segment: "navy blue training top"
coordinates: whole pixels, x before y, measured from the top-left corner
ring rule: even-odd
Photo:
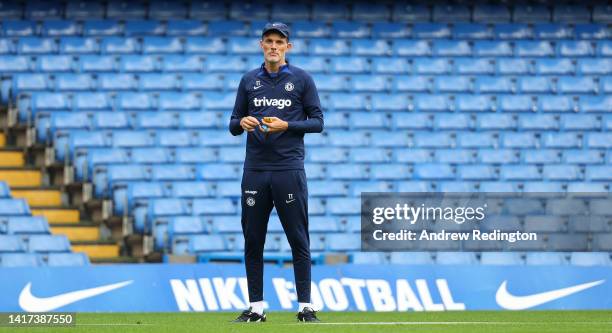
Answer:
[[[282,170],[303,169],[305,152],[303,138],[305,133],[318,133],[323,131],[323,116],[317,91],[313,80],[310,75],[300,68],[288,64],[281,67],[278,73],[269,73],[262,63],[261,67],[248,72],[242,78],[238,88],[235,104],[229,124],[229,129],[233,136],[241,135],[244,131],[240,124],[241,117],[252,116],[256,118],[263,124],[263,117],[277,117],[288,122],[288,128],[285,132],[269,133],[260,132],[259,128],[247,133],[246,157],[244,164],[244,170]]]

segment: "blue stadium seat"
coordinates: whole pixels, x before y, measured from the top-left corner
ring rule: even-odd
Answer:
[[[174,54],[170,55],[163,55],[161,63],[161,70],[164,72],[201,72],[203,65],[202,58],[196,55],[181,55]]]
[[[191,110],[200,108],[200,102],[197,95],[190,93],[165,92],[159,94],[158,101],[158,105],[160,110]]]
[[[392,53],[397,56],[407,57],[410,56],[418,57],[419,56],[427,56],[432,54],[430,43],[424,40],[414,40],[402,39],[398,39],[393,41],[392,46]]]
[[[372,59],[371,68],[372,72],[376,74],[399,74],[408,73],[410,70],[410,64],[406,58],[399,58],[395,57],[391,58],[383,57],[376,57]],[[414,77],[402,76],[402,78],[416,78]]]
[[[207,29],[203,22],[195,20],[180,20],[168,19],[166,26],[166,34],[169,36],[192,36],[205,35]]]
[[[565,39],[572,38],[572,31],[566,25],[554,23],[537,23],[539,24],[534,24],[533,29],[534,37],[538,39]]]
[[[57,93],[41,92],[39,93],[33,94],[31,104],[32,111],[36,112],[38,110],[67,110],[71,109],[71,102],[70,98],[66,95],[62,93]]]
[[[527,24],[513,23],[502,23],[494,25],[494,34],[497,39],[514,39],[518,40],[523,39],[530,39],[532,36],[532,32]]]
[[[115,36],[111,36],[109,37],[105,37],[100,39],[100,50],[102,53],[117,54],[124,54],[135,53],[140,51],[140,44],[136,38],[127,38]]]
[[[602,152],[595,150],[564,150],[563,153],[564,162],[570,164],[599,164],[604,163],[604,155]]]
[[[0,267],[35,267],[40,265],[40,259],[37,254],[25,253],[5,253],[0,255]]]
[[[343,20],[348,19],[349,11],[345,3],[341,3],[325,2],[319,3],[315,2],[312,6],[312,16],[313,20],[318,20],[331,22],[337,20]]]
[[[512,48],[509,42],[497,40],[477,40],[479,41],[474,41],[472,51],[475,56],[489,57],[493,57],[512,56],[513,54]]]
[[[145,91],[177,90],[179,87],[179,82],[177,78],[174,74],[160,73],[144,73],[139,75],[139,89]]]
[[[550,42],[546,41],[529,41],[521,40],[515,42],[515,55],[521,57],[550,57],[555,55],[554,50]]]
[[[569,59],[566,58],[562,59],[536,59],[534,68],[536,73],[541,75],[556,74],[564,75],[573,74],[575,70],[573,62]]]
[[[224,214],[236,214],[236,208],[234,204],[231,199],[227,198],[221,199],[193,199],[193,214],[196,215]]]
[[[328,133],[329,142],[330,142],[332,146],[340,147],[343,146],[364,146],[368,145],[368,137],[366,132],[360,131],[336,131]],[[364,113],[361,115],[366,115],[369,113]]]
[[[14,37],[19,37],[32,36],[36,34],[36,26],[35,22],[26,20],[17,21],[15,20],[3,20],[1,29],[3,36]]]
[[[524,162],[531,164],[533,163],[546,164],[558,163],[561,162],[561,156],[560,151],[556,150],[540,149],[536,149],[534,150],[524,150],[522,153]]]
[[[218,54],[226,52],[226,47],[224,41],[219,37],[185,37],[184,47],[185,53],[190,54]]]
[[[329,93],[329,106],[335,111],[340,111],[344,110],[353,111],[364,110],[366,107],[365,99],[363,95],[359,94],[337,93]]]
[[[398,180],[409,179],[411,175],[410,169],[407,165],[403,164],[374,164],[370,166],[370,174],[372,179],[379,180]],[[377,192],[386,192],[386,191],[391,190],[387,187],[385,191],[381,189]]]
[[[480,259],[480,263],[484,265],[524,265],[524,260],[520,253],[512,252],[483,252]]]
[[[548,114],[523,114],[518,117],[518,128],[524,130],[555,130],[559,128],[559,124],[557,119],[555,116]]]
[[[94,38],[84,37],[64,37],[60,39],[59,52],[67,54],[80,54],[97,53],[99,50],[98,42]]]
[[[409,92],[426,92],[432,90],[432,84],[429,78],[424,76],[406,75],[398,75],[393,77],[392,84],[392,88],[394,91]]]
[[[548,22],[551,18],[551,14],[549,9],[544,5],[530,5],[516,6],[514,7],[513,14],[514,21],[518,22],[531,23]]]
[[[542,178],[542,177],[537,167],[532,165],[502,165],[500,171],[500,175],[502,179],[509,180],[538,180]]]
[[[158,130],[156,143],[161,146],[168,147],[179,147],[192,146],[196,144],[198,140],[197,135],[195,132],[183,130]]]
[[[371,107],[373,111],[404,111],[408,109],[408,99],[406,95],[400,94],[384,94],[381,93],[377,94],[371,94]]]
[[[442,56],[449,56],[454,57],[463,56],[467,56],[471,55],[471,47],[467,41],[443,40],[437,40],[433,42],[433,55]]]
[[[557,78],[557,92],[565,94],[583,94],[596,93],[598,90],[598,85],[592,78],[588,77],[583,77],[566,76]]]
[[[296,37],[303,38],[323,38],[330,37],[331,31],[327,24],[321,21],[297,21],[292,24],[293,33]]]
[[[336,37],[343,38],[370,38],[370,31],[366,23],[362,22],[354,21],[343,21],[337,20],[332,22],[332,35]]]
[[[113,139],[112,139],[114,147],[142,147],[153,146],[154,142],[154,137],[153,133],[146,131],[141,131],[125,130],[123,131],[113,131],[112,135]]]
[[[174,236],[181,235],[202,234],[207,233],[207,229],[205,223],[201,217],[187,216],[174,216],[169,219],[168,228],[168,236],[171,240]]]
[[[218,21],[213,21],[208,24],[208,36],[247,36],[249,32],[246,24],[240,21],[226,20],[216,20]]]
[[[471,95],[463,94],[455,96],[455,107],[457,111],[464,112],[483,112],[492,111],[494,108],[493,103],[490,96],[484,95]]]
[[[98,88],[101,90],[136,90],[138,84],[137,80],[135,76],[131,74],[111,73],[101,73],[97,76],[98,78]]]
[[[162,164],[160,165],[153,165],[151,168],[151,179],[159,181],[166,181],[189,180],[195,180],[195,171],[193,167],[188,165],[180,164]]]
[[[596,40],[601,39],[605,39],[609,37],[609,33],[604,24],[588,23],[584,23],[582,24],[576,24],[574,27],[574,34],[577,39],[591,39]]]
[[[465,114],[440,113],[435,115],[434,122],[434,128],[441,130],[460,129],[467,129],[471,127],[471,121],[469,116]]]
[[[436,149],[434,154],[436,162],[445,163],[451,163],[462,164],[475,163],[475,158],[474,151],[466,149]]]
[[[21,236],[7,235],[0,235],[0,253],[11,252],[24,252],[25,248]]]
[[[596,96],[581,96],[579,100],[580,108],[583,112],[609,112],[612,108],[612,96],[606,95],[598,95]]]
[[[612,134],[610,133],[589,133],[587,136],[587,146],[590,148],[611,148],[612,146]]]
[[[211,2],[207,1],[205,2],[191,2],[189,8],[189,18],[204,20],[218,20],[221,18],[226,17],[226,7],[224,3]]]
[[[577,148],[581,147],[582,143],[581,137],[574,133],[569,133],[559,132],[561,133],[547,132],[543,137],[542,141],[545,147],[554,148]]]
[[[157,70],[157,58],[149,55],[144,55],[128,54],[121,57],[119,64],[119,69],[123,72],[152,72]]]
[[[72,71],[74,66],[73,63],[73,59],[71,56],[63,55],[40,55],[37,60],[36,67],[39,71],[50,72],[65,72]]]
[[[392,123],[396,128],[401,129],[405,128],[420,129],[427,129],[432,128],[432,116],[426,114],[420,113],[393,113],[392,116]]]
[[[358,234],[346,234],[341,233],[337,234],[330,234],[326,236],[327,251],[354,251],[360,249],[361,245],[360,238]]]
[[[596,165],[586,166],[586,178],[587,180],[598,181],[608,181],[612,179],[611,173],[610,172],[612,171],[612,167],[611,167],[607,165],[598,166]]]
[[[116,97],[116,105],[118,110],[145,110],[152,109],[154,105],[154,101],[153,96],[146,93],[128,92],[124,92],[122,93],[118,93]]]
[[[144,148],[135,148],[131,149],[130,160],[135,163],[152,164],[160,163],[171,162],[171,154],[166,148],[152,147],[146,147]]]
[[[415,179],[422,179],[427,180],[429,179],[434,180],[451,179],[455,178],[455,172],[452,167],[448,164],[436,163],[425,163],[423,164],[419,164],[414,166],[413,174]]]
[[[250,37],[232,37],[228,38],[227,49],[230,54],[261,54],[261,48],[258,40],[254,38]]]
[[[567,57],[585,57],[594,55],[595,52],[591,45],[590,41],[559,41],[557,44],[558,51],[557,51],[559,55]]]
[[[553,21],[558,22],[576,23],[577,22],[589,22],[591,18],[591,13],[589,9],[585,6],[581,5],[571,5],[559,4],[554,6],[553,13]]]
[[[347,91],[349,87],[348,86],[348,81],[346,76],[340,75],[318,74],[314,74],[313,79],[319,91]]]
[[[365,166],[357,164],[336,164],[333,168],[328,170],[328,174],[330,179],[337,180],[346,180],[350,179],[354,180],[361,179],[368,179],[368,173]]]
[[[348,42],[344,40],[338,39],[313,39],[310,43],[310,53],[314,55],[334,55],[332,56],[348,55],[350,50]]]
[[[498,109],[503,112],[530,112],[536,110],[533,98],[531,96],[523,95],[502,95],[498,97]]]
[[[390,18],[390,14],[389,10],[386,5],[382,4],[354,3],[352,10],[352,19],[356,21],[364,21],[368,22],[383,21],[388,21]]]
[[[557,182],[537,182],[532,181],[524,183],[524,192],[528,193],[533,192],[556,193],[561,193],[564,191],[561,183]]]
[[[86,36],[109,36],[118,35],[123,33],[123,26],[118,23],[120,22],[113,20],[85,20],[83,23],[83,34]]]
[[[18,53],[23,54],[41,54],[56,53],[57,46],[54,40],[50,38],[32,37],[27,36],[25,37],[21,37],[17,42],[17,49]]]
[[[247,70],[246,64],[243,59],[239,56],[228,56],[214,55],[210,55],[206,57],[204,64],[204,70],[210,72],[228,72],[226,71],[242,72]]]
[[[387,76],[373,75],[354,75],[350,77],[349,86],[353,91],[358,92],[370,91],[375,92],[382,92],[388,90],[388,86],[389,84]]]
[[[307,160],[313,162],[337,163],[342,162],[346,162],[348,158],[348,153],[345,148],[335,147],[314,147],[307,150]],[[323,172],[317,169],[320,169],[314,165],[310,165],[315,168],[312,172],[316,175],[319,175]]]
[[[371,33],[373,38],[397,39],[410,37],[410,31],[407,26],[403,23],[391,22],[375,22],[372,24]]]
[[[494,4],[479,4],[474,6],[473,13],[473,20],[476,22],[494,23],[505,22],[509,22],[511,15],[508,7],[502,4],[498,5]]]
[[[70,252],[70,243],[65,235],[33,235],[28,237],[28,245],[29,252]]]
[[[13,94],[17,94],[23,91],[32,91],[51,90],[51,81],[47,75],[37,73],[35,74],[18,74],[13,76]]]
[[[183,18],[187,17],[187,8],[184,3],[176,3],[168,1],[156,1],[149,4],[148,16],[155,19]]]
[[[447,96],[441,95],[432,95],[421,94],[413,96],[414,108],[416,111],[423,112],[442,112],[451,110],[451,105],[449,100]]]
[[[574,102],[570,96],[541,95],[538,99],[538,110],[545,112],[569,112],[573,111],[578,110]]]
[[[496,60],[496,70],[498,74],[508,75],[523,74],[527,74],[532,72],[531,65],[528,60],[524,59],[516,58],[501,58]]]
[[[114,164],[127,163],[129,162],[128,154],[124,149],[106,148],[100,148],[92,149],[94,148],[88,150],[86,154],[79,156],[78,152],[75,161],[76,173],[77,179],[83,179],[85,173],[84,169],[87,167],[88,175],[91,175],[95,166],[114,163]]]
[[[447,132],[418,132],[414,134],[414,143],[416,147],[423,148],[449,148],[455,146],[455,141],[452,135]]]
[[[161,22],[154,20],[127,20],[124,24],[124,32],[126,36],[139,36],[156,35],[160,35],[164,33],[164,26]]]
[[[390,158],[390,154],[386,149],[382,148],[370,147],[364,148],[351,148],[349,154],[349,160],[355,162],[361,163],[362,162],[389,162]]]
[[[291,57],[291,61],[298,66],[308,71],[308,72],[315,73],[326,72],[328,66],[326,61],[324,57],[306,56],[295,56]]]
[[[270,13],[267,5],[259,3],[243,3],[230,3],[229,16],[232,20],[240,20],[247,16],[253,20],[268,20]]]
[[[346,196],[348,193],[348,186],[344,182],[340,181],[329,181],[313,180],[308,182],[308,187],[309,195],[316,197],[321,197]],[[309,227],[312,232],[312,223]]]
[[[14,43],[12,40],[3,38],[1,39],[0,40],[0,54],[9,54],[14,53]]]
[[[577,60],[577,65],[578,73],[585,75],[604,75],[612,73],[612,64],[607,59],[593,58],[582,58]]]
[[[397,182],[396,190],[399,192],[427,192],[434,191],[430,182],[422,181],[399,181],[401,182]]]
[[[84,253],[49,253],[47,257],[47,265],[53,267],[78,266],[85,266],[90,264],[88,256]]]
[[[479,59],[465,58],[458,58],[454,60],[454,69],[456,73],[461,74],[492,74],[494,71],[494,64],[489,59],[483,58]]]
[[[117,65],[115,57],[111,56],[91,55],[80,55],[79,58],[78,67],[80,71],[87,72],[107,72],[114,71]]]
[[[489,182],[480,182],[479,187],[480,192],[487,193],[510,193],[518,191],[518,186],[514,183],[505,182],[497,181],[493,181]]]
[[[511,79],[507,77],[495,76],[479,76],[475,78],[474,85],[474,91],[481,93],[511,93],[514,91],[514,87],[513,83]]]
[[[73,19],[98,19],[103,17],[104,15],[105,8],[103,3],[92,2],[84,1],[66,2],[65,14],[66,18]]]
[[[429,252],[391,252],[389,260],[391,264],[402,265],[434,265],[434,260],[432,254]]]
[[[464,39],[493,39],[492,31],[484,24],[470,23],[457,23],[453,25],[452,32],[453,38],[461,40]]]
[[[476,132],[463,132],[458,134],[457,139],[457,143],[459,147],[468,148],[496,148],[498,145],[498,137],[495,133],[491,133],[483,132],[482,133]]]
[[[351,127],[355,129],[374,128],[383,128],[387,127],[388,120],[384,113],[358,112],[353,112],[349,114],[349,120]],[[365,145],[365,140],[360,140],[353,142],[343,142],[344,138],[348,138],[348,140],[352,140],[353,138],[358,139],[364,137],[361,133],[353,137],[352,135],[346,135],[346,134],[339,139],[336,138],[334,133],[343,133],[341,132],[333,132],[329,134],[329,141],[334,145]]]
[[[559,164],[555,165],[545,165],[543,169],[543,175],[545,179],[550,180],[564,180],[568,181],[577,180],[581,179],[582,177],[579,167],[575,165],[566,165]]]
[[[436,257],[436,263],[443,265],[473,265],[478,264],[478,260],[475,253],[471,252],[437,252]]]
[[[56,74],[55,77],[55,87],[57,90],[64,91],[91,90],[95,88],[95,82],[92,76],[88,74]]]
[[[609,253],[605,252],[572,252],[570,256],[570,264],[578,266],[608,266],[612,265],[612,261]]]
[[[143,18],[146,16],[146,3],[139,1],[134,1],[130,2],[124,1],[114,0],[107,3],[107,17],[112,18],[132,19]]]
[[[174,53],[178,53],[182,52],[183,47],[180,40],[176,37],[169,37],[147,36],[142,39],[142,52],[146,54],[153,54]]]
[[[391,55],[391,49],[389,43],[385,40],[356,39],[351,41],[351,54],[358,56],[382,56]]]
[[[224,239],[219,235],[194,235],[189,238],[189,252],[192,253],[204,252],[219,251],[225,251],[227,248]]]
[[[110,95],[104,93],[98,92],[81,92],[73,94],[73,106],[75,110],[87,110],[108,111],[112,110],[112,100]]]
[[[472,85],[470,77],[462,76],[436,76],[434,80],[434,89],[441,93],[458,92],[467,92],[472,90]]]
[[[478,155],[479,161],[485,163],[489,163],[506,164],[515,163],[519,162],[518,152],[508,149],[483,149],[478,151]]]
[[[60,36],[77,35],[77,26],[76,22],[72,21],[60,20],[47,20],[42,22],[41,31],[41,35],[52,36]]]
[[[545,77],[539,77],[525,76],[517,78],[517,87],[520,92],[527,93],[550,93],[553,91],[553,87],[552,82],[549,78]]]
[[[414,72],[418,74],[446,74],[450,73],[451,69],[451,65],[448,60],[440,58],[417,58],[413,60]]]
[[[184,128],[216,128],[219,124],[219,120],[217,114],[213,112],[190,112],[184,111],[179,113],[179,127]]]
[[[461,21],[465,22],[470,20],[471,12],[468,6],[466,5],[439,4],[433,6],[433,20],[436,22],[454,22]]]
[[[593,21],[598,22],[608,23],[612,22],[612,10],[608,4],[608,6],[604,5],[595,5],[593,8]]]
[[[385,264],[386,262],[384,253],[378,252],[355,252],[350,254],[350,262],[357,265],[362,264],[374,265],[379,264]]]
[[[390,132],[386,130],[379,130],[370,132],[371,138],[371,145],[375,147],[385,147],[410,146],[410,139],[409,134],[405,131],[398,131]]]
[[[497,179],[497,176],[495,170],[492,166],[488,165],[480,165],[476,164],[474,165],[468,165],[470,166],[465,165],[458,168],[458,174],[461,179],[466,180],[493,180]]]

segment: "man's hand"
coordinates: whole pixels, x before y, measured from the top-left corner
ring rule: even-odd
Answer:
[[[267,130],[263,127],[260,125],[259,127],[260,131],[267,133],[273,133],[286,131],[288,128],[288,123],[276,117],[264,117],[263,121],[265,126],[267,126]]]
[[[249,132],[253,131],[253,130],[261,124],[259,122],[256,117],[248,116],[247,117],[243,117],[240,121],[240,126],[245,130]]]

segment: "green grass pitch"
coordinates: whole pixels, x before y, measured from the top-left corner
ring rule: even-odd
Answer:
[[[264,333],[271,332],[294,333],[307,332],[311,333],[370,332],[476,332],[491,333],[498,332],[509,333],[516,332],[561,333],[612,332],[612,311],[529,311],[515,312],[470,311],[466,312],[410,313],[336,312],[320,312],[319,317],[324,321],[319,324],[296,323],[295,313],[283,312],[273,312],[268,314],[268,321],[264,323],[236,324],[230,322],[238,313],[78,313],[76,317],[77,327],[50,328],[46,327],[0,327],[0,332],[175,332],[203,333],[232,332],[251,332]]]

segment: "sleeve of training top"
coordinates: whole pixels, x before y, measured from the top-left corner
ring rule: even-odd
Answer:
[[[311,76],[307,75],[306,77],[303,95],[303,107],[308,119],[300,121],[288,121],[288,131],[304,133],[319,133],[323,131],[323,115],[317,90],[314,82]]]
[[[242,134],[244,130],[240,125],[240,120],[244,117],[248,115],[248,101],[245,86],[245,78],[243,77],[240,82],[237,92],[235,103],[232,114],[230,119],[229,128],[230,133],[235,136]]]

